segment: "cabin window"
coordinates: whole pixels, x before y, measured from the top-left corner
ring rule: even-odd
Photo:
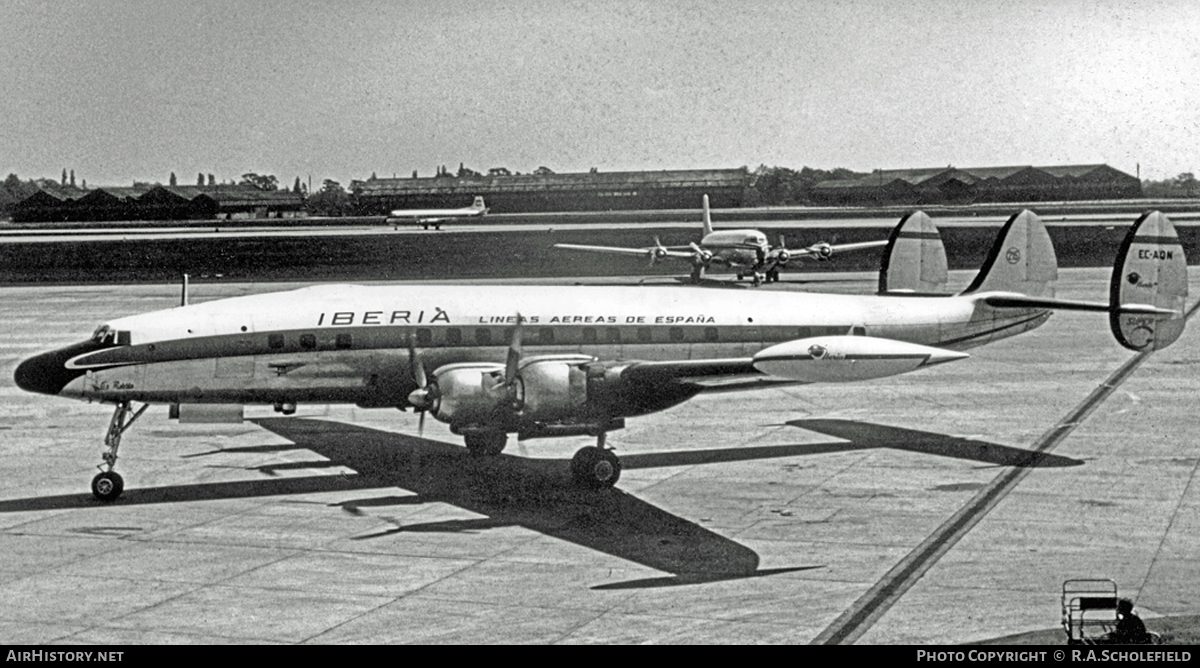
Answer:
[[[272,349],[280,349],[284,347],[285,343],[284,334],[270,334],[268,337],[268,346]]]
[[[852,327],[851,334],[853,336],[866,336],[866,330],[865,326],[860,325]]]
[[[595,328],[582,328],[582,340],[584,344],[596,344],[598,341],[598,336]]]
[[[710,342],[715,342],[719,340],[718,333],[718,329],[714,327],[706,327],[704,330],[704,337],[705,341]]]
[[[432,342],[432,333],[430,329],[426,328],[418,328],[416,331],[416,336],[417,344],[423,346],[429,346]]]
[[[299,341],[302,348],[309,349],[316,349],[316,336],[313,334],[303,334],[299,337]]]
[[[684,340],[684,333],[683,328],[679,327],[670,327],[669,330],[669,337],[672,342],[680,342]]]
[[[604,328],[605,340],[606,343],[619,344],[621,341],[620,330],[614,327]]]
[[[638,327],[637,330],[637,341],[644,343],[648,343],[652,341],[652,333],[650,328],[646,327]]]
[[[491,345],[491,334],[489,329],[479,328],[475,330],[475,340],[478,345]]]
[[[545,345],[553,344],[555,339],[553,328],[540,328],[538,332],[538,343]]]
[[[446,331],[446,337],[448,345],[458,346],[462,344],[462,331],[458,328],[448,328]]]
[[[343,333],[336,336],[335,344],[337,349],[348,349],[352,347],[352,335],[348,333]]]

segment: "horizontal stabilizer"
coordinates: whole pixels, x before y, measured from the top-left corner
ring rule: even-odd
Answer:
[[[1103,303],[1030,297],[1014,294],[990,294],[984,296],[983,301],[990,306],[998,308],[1025,308],[1104,312],[1115,312],[1121,314],[1127,314],[1171,317],[1178,315],[1178,311],[1160,308],[1149,304],[1132,304],[1114,305]]]

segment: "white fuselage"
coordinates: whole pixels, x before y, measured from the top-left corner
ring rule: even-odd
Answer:
[[[487,210],[480,208],[467,207],[458,209],[403,209],[391,211],[388,217],[398,219],[427,220],[482,216]]]
[[[508,340],[519,318],[525,355],[581,353],[603,360],[746,360],[769,345],[816,336],[863,335],[953,349],[968,348],[1035,328],[1047,319],[1048,311],[1023,309],[994,310],[973,297],[849,296],[776,291],[717,291],[700,288],[477,286],[370,286],[333,285],[215,301],[112,320],[105,325],[110,340],[122,343],[73,356],[64,366],[78,374],[57,393],[89,400],[120,401],[267,403],[283,401],[351,401],[366,405],[404,405],[403,397],[413,389],[410,355],[417,350],[426,369],[462,362],[504,362]]]
[[[752,269],[762,264],[771,248],[765,236],[761,231],[750,229],[714,231],[704,236],[700,244],[701,248],[713,254],[710,264],[724,265],[734,268],[742,267]]]

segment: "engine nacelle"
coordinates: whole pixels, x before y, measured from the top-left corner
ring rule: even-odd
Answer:
[[[519,367],[517,400],[520,406],[520,418],[540,422],[567,420],[584,416],[588,401],[588,373],[585,365],[596,360],[592,357],[576,355],[531,358]]]
[[[414,407],[427,409],[437,420],[451,424],[451,430],[480,429],[538,435],[560,435],[568,433],[593,433],[615,429],[623,425],[621,418],[662,410],[686,400],[700,391],[697,387],[673,382],[670,376],[660,377],[652,372],[639,374],[636,379],[626,378],[626,371],[638,364],[627,362],[602,362],[591,356],[566,354],[530,357],[519,363],[512,386],[505,383],[505,366],[491,363],[467,363],[446,365],[434,371],[428,385],[410,394],[409,401]]]
[[[434,371],[429,390],[429,412],[440,421],[453,424],[477,424],[494,421],[497,411],[508,403],[507,389],[504,385],[504,365],[489,363],[463,363],[443,366]]]
[[[760,371],[784,378],[806,382],[845,382],[878,378],[910,372],[918,368],[969,357],[969,354],[900,341],[864,336],[827,336],[795,340],[769,347],[754,355],[753,366]]]

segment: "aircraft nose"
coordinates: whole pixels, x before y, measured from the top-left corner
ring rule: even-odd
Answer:
[[[37,355],[20,363],[15,370],[14,379],[17,386],[26,391],[51,395],[57,395],[72,380],[84,374],[83,370],[69,369],[64,365],[67,360],[81,353],[87,344],[77,344],[77,345]]]

